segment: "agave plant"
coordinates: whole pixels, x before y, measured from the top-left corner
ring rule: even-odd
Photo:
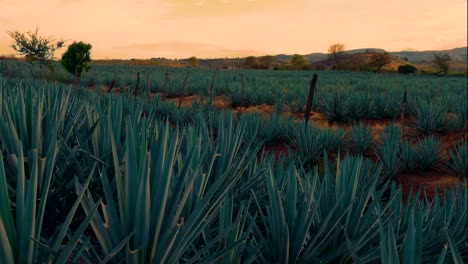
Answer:
[[[417,155],[418,155],[419,165],[422,170],[427,170],[435,167],[443,163],[445,159],[445,155],[443,153],[441,149],[441,144],[435,137],[431,135],[419,141],[416,147]]]
[[[453,150],[450,150],[449,153],[450,157],[449,166],[457,175],[467,178],[468,176],[468,146],[466,142],[460,141],[454,146]]]
[[[349,132],[348,137],[349,135],[349,146],[353,152],[364,154],[368,150],[371,148],[374,141],[374,139],[371,128],[368,126],[363,124],[363,122],[361,122],[357,125],[353,126]]]
[[[418,103],[416,107],[416,112],[410,124],[413,128],[426,135],[430,133],[437,132],[443,132],[447,130],[447,122],[446,118],[447,114],[447,111],[444,106],[437,102],[427,102],[423,101]]]
[[[271,114],[269,118],[265,120],[262,125],[262,129],[260,133],[261,138],[263,139],[266,145],[270,145],[276,143],[284,143],[289,141],[290,137],[292,120],[288,118],[284,118],[277,114]]]
[[[72,110],[69,106],[75,102],[70,95],[70,91],[63,87],[58,91],[56,86],[34,90],[30,87],[19,86],[16,94],[10,93],[1,99],[6,104],[1,104],[0,111],[3,120],[0,124],[0,137],[2,153],[7,156],[0,161],[1,200],[3,204],[0,216],[4,231],[1,254],[4,263],[13,263],[12,259],[20,263],[29,263],[55,260],[58,263],[63,263],[73,257],[80,257],[76,254],[77,245],[81,243],[81,237],[91,217],[84,219],[82,225],[69,237],[71,223],[80,203],[80,195],[76,198],[71,194],[71,209],[63,222],[56,223],[62,226],[60,230],[57,229],[55,235],[49,239],[45,237],[52,234],[50,228],[56,215],[50,214],[50,207],[56,207],[57,203],[52,194],[52,188],[56,188],[57,177],[62,164],[57,163],[59,152],[59,137],[65,142],[69,139],[73,129],[73,121],[82,109],[78,107]],[[11,207],[10,198],[14,196],[15,206]],[[64,240],[70,240],[64,247]],[[90,184],[87,180],[86,187]],[[90,179],[89,175],[85,178]],[[46,250],[38,249],[49,248]]]
[[[403,263],[423,263],[424,254],[423,253],[423,246],[428,243],[423,242],[423,213],[411,211],[410,216],[406,230],[405,240],[402,242],[404,246],[398,248],[398,239],[395,234],[395,230],[391,221],[386,228],[380,219],[381,253],[381,263],[386,264],[401,263],[401,259]],[[455,242],[447,232],[446,237],[447,243],[441,247],[439,254],[432,257],[430,262],[440,264],[445,263],[446,255],[449,248],[450,248],[454,263],[463,263],[463,261],[457,246]]]
[[[39,170],[40,163],[37,149],[32,151],[31,166],[25,163],[27,158],[23,155],[21,142],[16,142],[18,147],[14,160],[15,173],[11,175],[6,172],[2,157],[0,161],[0,262],[5,263],[29,263],[44,262],[65,263],[72,257],[78,258],[79,254],[75,255],[80,240],[91,219],[96,211],[97,207],[90,208],[89,216],[82,220],[81,225],[77,228],[72,236],[67,237],[73,219],[91,179],[90,176],[68,214],[65,221],[50,239],[46,239],[42,235],[44,220],[47,220],[45,212],[50,189],[50,182],[53,172],[50,168],[45,174]],[[55,158],[56,152],[53,152],[53,156],[47,157],[49,164],[55,165]],[[10,199],[10,189],[14,189],[14,199]],[[14,185],[9,184],[13,177],[17,178]],[[41,188],[39,183],[40,179],[45,179]],[[39,197],[40,202],[36,203]],[[38,250],[44,248],[48,250]]]
[[[349,109],[349,101],[347,95],[343,92],[338,92],[334,91],[331,95],[323,96],[319,102],[319,106],[318,107],[321,113],[325,119],[331,121],[331,122],[336,121],[346,121]]]
[[[320,129],[316,127],[311,126],[304,124],[296,125],[293,130],[291,141],[298,158],[300,159],[303,164],[307,165],[315,165],[318,160],[323,154],[323,148],[321,138],[319,137]]]
[[[105,209],[105,214],[94,217],[91,224],[100,244],[107,256],[114,257],[119,261],[138,263],[175,263],[188,256],[193,261],[201,259],[208,261],[217,261],[245,242],[247,234],[236,228],[237,240],[227,238],[232,232],[221,233],[207,241],[208,246],[200,250],[194,242],[197,238],[208,239],[203,236],[213,222],[224,202],[224,207],[230,202],[226,198],[246,169],[248,162],[253,161],[257,151],[251,149],[252,141],[244,146],[245,152],[240,152],[242,134],[240,129],[233,131],[232,118],[227,127],[223,124],[219,129],[216,152],[211,152],[209,148],[202,148],[201,142],[194,144],[182,154],[178,133],[171,131],[167,125],[160,131],[154,135],[152,140],[148,140],[146,134],[139,134],[137,129],[127,122],[126,151],[123,170],[117,154],[113,134],[110,138],[113,151],[115,174],[113,181],[103,169],[100,177],[105,196],[105,203],[96,202],[91,193],[87,192],[83,205],[87,215],[94,206],[101,204]],[[233,244],[226,244],[212,255],[206,254],[222,241],[233,241]],[[231,220],[228,229],[239,225],[245,218],[241,216]],[[115,196],[112,190],[116,190]],[[77,185],[79,191],[81,186]]]
[[[400,136],[401,132],[400,128],[392,124],[385,127],[383,132],[380,136],[380,143],[376,154],[382,166],[383,171],[386,177],[394,177],[401,170],[400,149]]]
[[[286,169],[267,170],[265,177],[267,188],[267,197],[261,197],[259,191],[253,192],[256,204],[260,211],[258,223],[254,229],[254,244],[263,248],[259,257],[259,262],[270,263],[345,263],[352,260],[367,263],[377,262],[380,256],[379,248],[374,245],[379,241],[378,230],[378,216],[376,212],[383,191],[375,191],[380,171],[378,167],[373,166],[371,162],[360,157],[356,158],[347,156],[342,162],[338,157],[336,171],[331,170],[327,157],[325,155],[325,173],[319,176],[317,171],[312,177],[303,171],[290,166]]]
[[[399,157],[401,161],[402,165],[402,170],[406,172],[414,170],[417,166],[419,159],[416,151],[413,146],[413,142],[407,141],[406,140],[402,142],[400,151],[400,155]]]

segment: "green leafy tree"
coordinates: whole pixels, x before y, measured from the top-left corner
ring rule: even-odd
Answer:
[[[194,67],[198,67],[199,63],[199,59],[197,57],[193,56],[187,59],[190,66]]]
[[[302,68],[306,65],[306,61],[304,57],[303,56],[298,54],[294,54],[291,60],[291,62],[296,69]]]
[[[448,54],[433,54],[433,57],[432,64],[438,69],[440,73],[447,74],[449,70],[450,66],[451,58]]]
[[[83,71],[88,71],[90,68],[89,64],[91,60],[90,55],[90,51],[92,47],[91,45],[80,41],[81,42],[75,42],[70,45],[67,50],[62,56],[61,62],[67,71],[74,75],[76,79],[80,78]]]

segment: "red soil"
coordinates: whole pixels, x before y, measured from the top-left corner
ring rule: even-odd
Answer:
[[[424,191],[428,199],[433,199],[437,191],[439,194],[443,194],[444,188],[448,188],[452,189],[457,188],[459,183],[461,180],[448,171],[433,171],[419,172],[413,173],[401,174],[396,177],[394,181],[400,186],[402,187],[404,201],[410,193],[416,193],[421,187],[422,190],[419,198],[424,198]],[[461,184],[463,184],[466,189],[467,183],[465,182]]]

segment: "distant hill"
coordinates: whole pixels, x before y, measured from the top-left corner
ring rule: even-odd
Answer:
[[[409,61],[416,62],[421,62],[428,61],[432,59],[433,59],[433,54],[436,53],[445,53],[449,54],[453,61],[467,61],[468,59],[468,54],[467,47],[460,47],[462,48],[457,48],[449,50],[440,50],[418,51],[409,51],[393,52],[389,53],[394,56],[404,58],[404,57],[408,58]]]
[[[434,53],[446,53],[450,55],[453,61],[468,61],[468,54],[467,47],[462,47],[449,50],[443,50],[421,51],[408,51],[392,52],[388,52],[394,57],[402,58],[407,58],[408,61],[418,63],[428,61],[432,59]],[[315,62],[327,59],[328,53],[311,53],[309,54],[303,54],[304,58],[310,62]],[[344,51],[348,54],[362,53],[367,51],[380,52],[385,52],[385,50],[376,48],[369,48],[365,49],[359,49]],[[273,56],[275,59],[281,61],[290,61],[293,55],[281,54]]]

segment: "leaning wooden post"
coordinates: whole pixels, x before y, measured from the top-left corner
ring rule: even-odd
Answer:
[[[402,140],[405,134],[405,115],[407,103],[407,91],[405,90],[402,103],[401,112],[401,130],[400,141]]]
[[[214,84],[217,72],[218,72],[218,68],[217,67],[214,73],[212,81],[208,91],[209,97],[209,105],[211,109],[212,102],[212,98],[214,86]]]
[[[17,61],[17,66],[19,71],[20,77],[21,79],[22,77],[22,72],[21,67],[19,61]]]
[[[312,107],[315,90],[316,85],[318,78],[317,74],[314,74],[312,79],[310,83],[310,88],[307,103],[304,118],[305,118],[305,122],[307,125]]]
[[[189,75],[189,74],[188,70],[185,76],[181,92],[180,91],[179,98],[178,107],[180,108],[182,103],[182,99],[184,95],[186,88]]]
[[[0,72],[2,73],[2,75],[6,76],[6,74],[4,60],[3,58],[0,58],[0,64],[2,68]]]
[[[241,75],[241,96],[240,107],[239,112],[243,111],[242,110],[243,104],[244,106],[244,102],[245,86],[244,76],[242,73]]]
[[[139,86],[140,78],[140,74],[141,73],[137,72],[137,79],[136,86],[134,91],[133,96],[137,96],[139,92]]]
[[[108,93],[111,93],[113,88],[115,84],[115,80],[112,80],[112,81],[109,88]]]
[[[165,82],[163,87],[162,96],[164,100],[166,97],[167,90],[169,79],[169,74],[167,70],[166,69],[165,76]]]
[[[147,96],[149,99],[150,95],[150,86],[149,77],[149,73],[147,73],[146,78],[146,84]]]

